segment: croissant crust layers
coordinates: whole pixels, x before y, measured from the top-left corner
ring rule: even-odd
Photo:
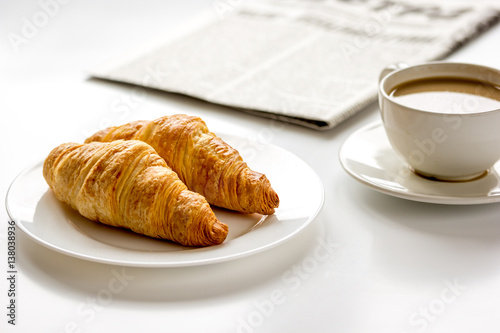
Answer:
[[[88,138],[85,142],[91,142],[95,141],[110,142],[114,140],[140,140],[152,146],[186,185],[191,190],[203,195],[210,204],[221,207],[245,213],[258,213],[267,215],[272,214],[279,205],[279,198],[266,176],[250,169],[237,151],[217,136],[209,131],[204,121],[197,117],[180,115],[167,116],[151,121],[138,121],[105,129]]]
[[[205,246],[223,243],[227,235],[228,226],[218,221],[205,198],[197,193],[190,191],[159,155],[148,145],[140,141],[131,140],[106,143],[95,142],[86,144],[66,143],[54,148],[44,162],[43,173],[44,177],[58,199],[68,204],[89,219],[113,226],[126,228],[138,233],[153,237],[170,240],[184,245],[195,246]]]

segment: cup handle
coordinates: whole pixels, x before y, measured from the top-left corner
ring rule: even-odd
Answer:
[[[396,63],[387,66],[382,70],[379,76],[379,82],[386,76],[390,73],[396,70],[403,69],[409,67],[409,65],[405,63]]]

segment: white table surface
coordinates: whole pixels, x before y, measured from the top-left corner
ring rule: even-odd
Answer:
[[[112,104],[131,95],[133,87],[88,79],[83,70],[173,28],[205,10],[213,10],[212,0],[156,1],[72,1],[59,5],[57,11],[16,53],[6,37],[9,32],[20,33],[24,20],[40,12],[42,1],[0,1],[0,57],[1,167],[0,190],[3,199],[12,179],[28,165],[44,158],[52,148],[65,141],[81,141],[89,134],[108,125],[138,119],[152,119],[166,114],[185,113],[202,116],[213,130],[229,128],[251,137],[266,134],[269,142],[289,150],[307,162],[321,178],[326,193],[322,211],[306,230],[290,241],[263,253],[225,263],[185,268],[139,268],[114,266],[90,262],[59,254],[32,241],[18,229],[17,244],[16,326],[7,325],[7,212],[1,209],[0,247],[2,276],[0,286],[1,332],[343,332],[500,332],[500,204],[453,206],[421,203],[390,197],[367,188],[350,177],[339,164],[338,153],[341,143],[357,128],[379,119],[378,108],[372,105],[332,130],[319,132],[287,124],[279,128],[273,127],[271,121],[181,96],[150,91],[124,115],[112,111]],[[457,52],[450,59],[487,65],[500,68],[500,28],[499,24]],[[105,298],[116,274],[121,275],[123,288],[115,289],[109,298]],[[318,248],[324,241],[334,249],[318,258]]]

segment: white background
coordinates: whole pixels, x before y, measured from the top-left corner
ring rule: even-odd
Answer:
[[[107,126],[138,119],[153,119],[167,114],[184,113],[201,116],[213,131],[228,129],[244,136],[261,139],[289,150],[310,164],[320,177],[325,189],[325,206],[310,227],[289,242],[257,255],[225,263],[187,268],[151,269],[111,266],[71,258],[40,246],[17,230],[17,326],[7,325],[7,214],[3,208],[0,212],[1,266],[0,301],[0,331],[17,332],[392,332],[500,332],[500,204],[469,206],[447,206],[406,201],[381,194],[365,187],[348,176],[339,165],[338,151],[342,142],[360,126],[380,119],[376,105],[372,105],[332,130],[319,132],[287,124],[277,128],[271,121],[182,96],[152,91],[137,99],[131,86],[89,79],[84,69],[127,51],[130,45],[139,45],[166,33],[205,11],[214,11],[212,0],[159,1],[119,1],[73,0],[53,8],[52,16],[16,49],[8,39],[9,33],[22,34],[23,26],[43,11],[42,1],[2,1],[0,5],[0,157],[0,191],[3,199],[11,181],[25,167],[44,158],[52,148],[66,141],[82,141],[87,135]],[[454,54],[450,59],[487,65],[500,68],[500,26],[496,26]],[[117,101],[129,101],[127,112],[118,113],[113,107]],[[326,251],[320,244],[329,244],[332,250]],[[121,284],[117,282],[116,274],[123,277]]]

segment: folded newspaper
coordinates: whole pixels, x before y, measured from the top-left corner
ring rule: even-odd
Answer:
[[[438,0],[430,2],[410,2],[386,0],[266,0],[245,2],[236,0],[215,0],[212,19],[194,22],[196,27],[189,29],[177,38],[144,48],[91,70],[93,76],[187,95],[240,110],[299,124],[317,129],[331,128],[376,100],[378,75],[385,66],[396,62],[415,63],[441,59],[496,22],[499,17],[499,10],[484,3],[473,2],[457,4],[453,2]]]

